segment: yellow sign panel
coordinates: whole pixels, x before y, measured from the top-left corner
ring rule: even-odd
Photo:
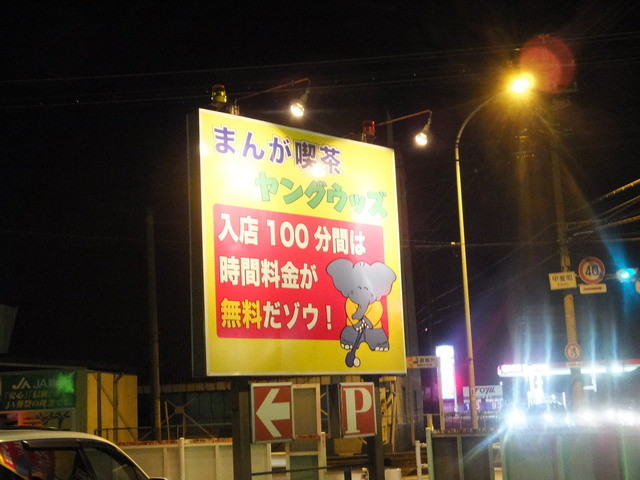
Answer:
[[[246,375],[402,373],[406,372],[394,153],[391,149],[207,110],[199,110],[199,120],[204,332],[206,375]]]
[[[437,368],[438,360],[438,356],[410,356],[406,358],[406,362],[407,368]]]
[[[559,272],[555,273],[548,273],[550,285],[551,290],[568,289],[572,289],[577,288],[576,276],[574,272]]]

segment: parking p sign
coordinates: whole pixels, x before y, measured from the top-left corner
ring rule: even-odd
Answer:
[[[340,396],[341,432],[343,438],[372,436],[376,434],[377,430],[375,400],[375,388],[373,382],[350,382],[348,383],[340,383]]]

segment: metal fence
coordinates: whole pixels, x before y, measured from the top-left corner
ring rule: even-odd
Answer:
[[[212,423],[208,424],[192,423],[163,424],[160,429],[157,436],[153,428],[146,426],[136,427],[108,428],[96,429],[94,433],[115,443],[126,441],[135,441],[176,440],[181,438],[196,439],[231,438],[232,434],[232,425],[230,421],[227,423]]]

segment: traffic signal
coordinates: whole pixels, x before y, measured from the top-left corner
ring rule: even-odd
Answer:
[[[637,280],[638,268],[623,268],[616,271],[616,278],[621,282],[633,282]]]

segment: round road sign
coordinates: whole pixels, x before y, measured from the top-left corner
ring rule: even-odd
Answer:
[[[581,360],[581,348],[579,344],[575,343],[568,343],[565,348],[565,355],[568,361],[577,361]]]
[[[597,284],[604,278],[605,270],[604,266],[601,260],[595,257],[587,257],[580,262],[578,269],[578,274],[582,281],[588,284]]]

